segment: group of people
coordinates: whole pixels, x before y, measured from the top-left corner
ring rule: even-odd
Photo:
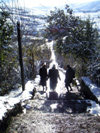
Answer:
[[[46,64],[43,64],[39,71],[40,79],[40,85],[44,86],[43,87],[43,91],[46,90],[47,90],[47,86],[46,83],[49,78],[50,80],[50,89],[54,90],[55,89],[57,84],[58,78],[60,79],[58,68],[57,70],[54,64],[53,67],[50,69],[49,69],[48,73],[47,71]],[[72,83],[73,79],[75,76],[75,72],[72,68],[72,67],[69,66],[71,65],[67,65],[67,67],[65,77],[65,87],[66,87],[68,92],[71,91],[72,91],[71,85],[70,84]],[[69,89],[70,87],[70,91]]]

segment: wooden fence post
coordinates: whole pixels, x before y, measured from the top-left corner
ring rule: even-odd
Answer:
[[[20,26],[20,22],[17,22],[17,34],[18,40],[19,54],[19,60],[21,71],[21,80],[22,84],[22,88],[23,92],[25,88],[24,79],[24,70],[23,65],[22,54],[22,50],[21,41],[21,37]]]

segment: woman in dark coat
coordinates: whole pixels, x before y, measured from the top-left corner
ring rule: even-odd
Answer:
[[[40,85],[44,86],[43,87],[43,92],[44,90],[45,87],[47,91],[47,88],[46,83],[48,75],[47,74],[47,69],[45,64],[42,64],[44,65],[40,68],[39,72],[40,78]]]

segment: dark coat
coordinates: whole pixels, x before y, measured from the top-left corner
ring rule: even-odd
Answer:
[[[50,79],[50,87],[51,89],[55,89],[56,85],[57,85],[57,80],[59,76],[60,79],[59,74],[59,73],[57,69],[53,68],[49,70],[49,74],[48,75]]]
[[[71,85],[69,84],[72,83],[73,79],[75,76],[75,71],[70,67],[66,70],[65,81],[66,86],[67,86]]]
[[[41,67],[39,71],[40,79],[40,85],[45,86],[46,86],[47,74],[47,70],[45,66]]]

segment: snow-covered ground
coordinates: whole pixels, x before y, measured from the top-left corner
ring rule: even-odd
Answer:
[[[5,117],[7,112],[10,110],[12,110],[16,104],[21,103],[23,105],[25,100],[28,100],[32,98],[32,93],[34,88],[35,89],[36,86],[39,82],[39,78],[38,75],[34,81],[28,81],[25,85],[25,89],[23,92],[21,87],[17,89],[10,92],[10,94],[4,96],[0,96],[0,120],[3,120],[3,117]]]

